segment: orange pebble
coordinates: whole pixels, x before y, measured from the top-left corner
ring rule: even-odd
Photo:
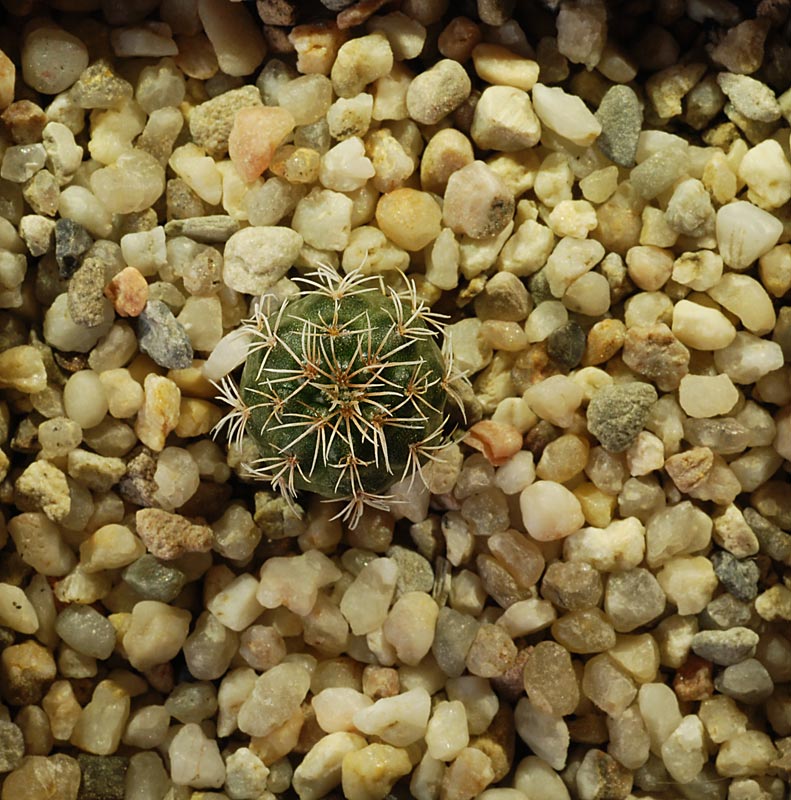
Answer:
[[[126,267],[113,278],[105,289],[105,294],[112,303],[117,313],[123,317],[137,317],[144,309],[148,299],[148,285],[144,276],[135,267]]]

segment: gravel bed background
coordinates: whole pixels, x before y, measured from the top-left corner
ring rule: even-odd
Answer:
[[[0,12],[0,800],[269,800],[276,798],[479,800],[784,800],[791,770],[791,371],[791,214],[791,21],[785,0],[476,0],[321,0],[133,0],[2,0]],[[210,435],[228,410],[217,384],[239,374],[247,343],[238,331],[266,296],[273,309],[300,290],[296,279],[321,268],[380,277],[390,287],[413,281],[417,298],[448,318],[444,332],[456,368],[468,377],[448,406],[458,435],[423,466],[424,481],[395,483],[388,509],[367,508],[354,528],[336,516],[341,506],[304,493],[295,506],[244,471],[257,452],[252,439]]]

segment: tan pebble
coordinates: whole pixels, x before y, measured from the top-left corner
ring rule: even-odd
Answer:
[[[475,71],[481,79],[491,84],[510,86],[527,91],[531,90],[537,81],[539,73],[539,64],[532,60],[518,55],[504,46],[490,43],[482,43],[473,48],[472,55]]]
[[[462,132],[452,128],[446,128],[435,133],[428,142],[421,158],[420,171],[421,184],[424,190],[440,194],[444,193],[449,177],[456,171],[475,161],[472,144]]]
[[[11,104],[14,98],[14,88],[16,73],[16,69],[12,60],[0,49],[0,110],[4,109]]]
[[[155,374],[147,374],[144,381],[144,400],[143,405],[139,412],[134,426],[135,432],[143,444],[158,452],[163,449],[167,435],[174,430],[179,421],[180,401],[180,392],[178,388],[171,380]]]
[[[318,74],[329,75],[339,49],[349,36],[346,32],[339,29],[335,21],[324,21],[310,24],[298,25],[291,30],[288,36],[289,40],[297,52],[297,70],[302,74]]]
[[[35,347],[27,345],[21,345],[16,347],[12,347],[0,354],[0,386],[4,388],[10,388],[26,394],[33,394],[43,391],[47,385],[47,378],[45,366],[41,354]]]
[[[143,275],[135,267],[126,267],[113,278],[105,289],[105,294],[112,303],[117,313],[123,317],[138,317],[144,308],[148,299],[148,285]]]
[[[203,32],[192,35],[177,36],[175,40],[179,49],[178,55],[174,57],[175,64],[188,77],[203,81],[211,78],[220,70],[216,54],[209,40]]]
[[[436,201],[428,193],[408,188],[400,188],[381,196],[376,209],[376,220],[383,232],[398,246],[410,251],[419,250],[431,243],[440,234],[442,213]]]
[[[159,558],[172,559],[189,552],[207,552],[211,547],[213,536],[212,529],[205,525],[196,525],[183,516],[154,508],[145,508],[137,511],[135,516],[138,535],[151,553]]]
[[[460,16],[452,19],[440,33],[438,39],[438,48],[440,53],[447,58],[463,63],[470,58],[476,46],[481,41],[482,33],[479,25],[466,17]]]
[[[447,770],[442,780],[440,796],[443,800],[464,800],[479,795],[494,779],[494,773],[490,757],[480,750],[474,747],[468,747],[463,749]]]
[[[360,749],[349,752],[343,757],[341,771],[343,794],[349,800],[374,800],[385,797],[398,779],[411,771],[412,765],[407,750],[384,744],[374,743]]]
[[[181,398],[178,422],[174,430],[177,436],[184,438],[190,438],[208,434],[223,416],[223,412],[214,404],[206,400],[194,398]]]
[[[258,24],[251,17],[247,9],[239,3],[229,5],[222,0],[198,0],[198,13],[206,34],[213,45],[220,67],[224,73],[234,76],[245,76],[251,74],[262,62],[266,53],[266,45]]]
[[[522,446],[522,436],[519,430],[514,426],[489,420],[483,420],[473,425],[465,437],[465,443],[471,447],[484,453],[489,463],[495,466],[499,466],[507,462]]]
[[[251,182],[261,175],[270,164],[277,148],[294,129],[295,121],[290,112],[278,107],[256,106],[239,109],[236,113],[228,141],[229,156],[243,180]]]
[[[706,479],[713,466],[713,452],[707,447],[694,447],[689,450],[679,453],[668,458],[665,463],[665,468],[678,489],[683,493],[689,492]]]
[[[585,350],[582,361],[583,366],[592,366],[604,363],[614,356],[624,344],[626,327],[623,322],[617,319],[605,319],[597,322],[593,325],[588,333]]]

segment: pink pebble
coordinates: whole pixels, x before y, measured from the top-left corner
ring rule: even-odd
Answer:
[[[237,111],[228,141],[229,155],[243,181],[251,182],[261,175],[268,167],[276,150],[293,130],[296,122],[290,112],[283,108],[270,106],[245,107]]]

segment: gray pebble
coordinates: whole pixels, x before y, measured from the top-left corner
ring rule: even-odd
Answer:
[[[240,229],[239,222],[228,215],[209,215],[209,216],[170,220],[165,226],[165,232],[167,237],[185,236],[199,242],[211,244],[225,242]]]
[[[122,574],[123,579],[142,599],[158,601],[168,603],[175,599],[185,584],[185,574],[174,567],[163,564],[152,555],[147,553],[125,568]]]
[[[719,551],[712,554],[710,558],[716,575],[725,588],[738,599],[746,602],[752,600],[757,596],[760,573],[759,567],[754,561],[739,559],[727,551]]]
[[[752,705],[759,704],[770,697],[774,689],[773,681],[765,667],[757,659],[749,658],[739,663],[727,667],[715,679],[715,688],[720,692],[731,697],[736,700]]]
[[[577,366],[582,359],[586,343],[586,336],[581,326],[573,321],[569,321],[552,332],[547,338],[547,351],[550,357],[563,367],[570,370]]]
[[[83,255],[89,250],[93,243],[93,239],[84,227],[68,218],[59,218],[55,226],[55,255],[61,278],[69,278],[74,274],[81,264]]]
[[[477,634],[480,624],[475,618],[470,615],[459,612],[449,607],[444,607],[439,611],[434,640],[432,646],[432,652],[441,670],[450,677],[458,677],[464,672],[466,656]]]
[[[323,6],[329,10],[337,12],[343,10],[355,2],[355,0],[320,0],[322,6]]]
[[[744,627],[735,627],[728,630],[713,630],[701,631],[693,636],[691,646],[695,654],[718,665],[729,666],[737,664],[754,655],[760,637],[753,631]]]
[[[527,289],[518,277],[505,271],[497,273],[487,281],[482,292],[475,298],[474,305],[476,316],[482,320],[488,320],[513,321],[520,322],[526,319],[530,310],[530,300]]]
[[[556,300],[550,289],[548,278],[545,269],[543,268],[528,278],[528,286],[534,305],[538,305],[543,302]]]
[[[744,519],[751,528],[759,542],[760,552],[775,560],[791,565],[791,535],[787,534],[779,527],[752,508],[747,507],[743,512]]]
[[[0,774],[4,774],[18,767],[25,753],[25,745],[23,735],[21,729],[10,721],[0,719]]]
[[[82,774],[79,793],[79,800],[123,800],[125,793],[125,778],[129,763],[129,759],[124,756],[100,756],[81,753],[76,757]]]
[[[479,18],[484,24],[494,26],[500,26],[505,24],[512,16],[516,4],[515,0],[477,0],[477,10]]]
[[[652,407],[658,398],[655,388],[643,381],[604,386],[593,395],[588,407],[587,417],[589,431],[599,440],[606,450],[616,453],[626,450],[642,429]]]
[[[699,616],[700,629],[727,630],[735,627],[748,626],[753,616],[753,608],[752,603],[739,600],[729,593],[724,593],[709,602]]]
[[[138,319],[138,341],[140,350],[150,356],[158,365],[170,369],[184,369],[191,365],[193,357],[193,350],[188,336],[184,328],[175,318],[166,304],[158,300],[150,300]]]
[[[613,163],[625,167],[634,167],[638,141],[643,121],[643,111],[636,93],[627,85],[615,85],[606,92],[595,115],[602,127],[602,131],[597,141],[599,148]]]
[[[396,588],[397,593],[401,595],[412,591],[431,592],[434,584],[434,572],[428,560],[415,551],[398,545],[389,548],[386,555],[397,563],[399,570]]]
[[[71,318],[75,323],[91,328],[101,325],[107,321],[108,300],[104,297],[105,271],[103,263],[98,259],[86,257],[73,275],[68,286],[68,311]]]

